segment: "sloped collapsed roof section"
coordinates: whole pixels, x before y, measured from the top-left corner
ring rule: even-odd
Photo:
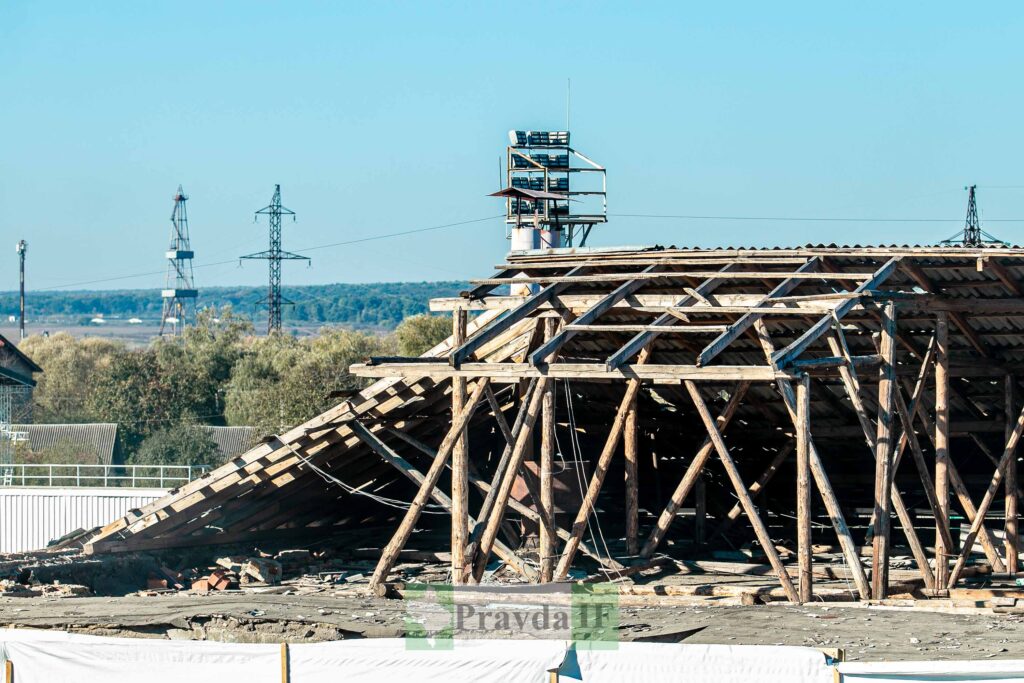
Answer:
[[[709,402],[717,400],[737,382],[752,382],[746,402],[736,414],[748,427],[738,440],[770,432],[780,438],[792,436],[792,422],[775,389],[775,381],[820,372],[821,388],[811,405],[816,438],[845,437],[831,453],[838,458],[845,448],[864,448],[859,425],[843,402],[837,367],[878,368],[882,307],[891,302],[899,312],[900,328],[894,363],[900,374],[913,374],[929,352],[936,312],[949,316],[951,373],[959,379],[954,423],[1002,413],[1001,397],[992,394],[991,379],[1024,370],[1024,248],[810,246],[799,248],[701,250],[668,248],[569,250],[512,254],[492,277],[476,281],[462,297],[432,301],[433,311],[468,309],[480,314],[469,323],[467,340],[454,348],[451,338],[418,359],[378,358],[350,368],[355,374],[379,379],[357,396],[237,458],[145,508],[102,529],[86,546],[91,552],[201,545],[307,532],[322,533],[344,525],[378,523],[392,526],[402,510],[389,507],[383,493],[409,473],[382,458],[358,433],[363,427],[398,452],[430,451],[451,422],[451,378],[489,378],[498,396],[471,417],[471,425],[486,420],[487,405],[514,412],[516,382],[538,378],[568,379],[595,397],[614,395],[624,380],[638,379],[672,401],[683,392],[679,384],[690,379]],[[537,292],[527,297],[504,294],[509,283],[534,285]],[[544,341],[541,321],[552,316],[561,322],[557,334]],[[838,328],[846,347],[838,350],[831,344]],[[772,342],[769,356],[759,335],[762,329]],[[367,503],[367,492],[382,499]]]

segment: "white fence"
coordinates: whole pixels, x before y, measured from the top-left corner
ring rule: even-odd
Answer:
[[[107,524],[136,508],[140,508],[166,494],[166,490],[161,488],[61,488],[54,486],[32,487],[0,487],[0,552],[20,552],[44,548],[51,541],[79,529],[89,529]]]
[[[0,486],[63,487],[129,487],[133,488],[148,487],[166,489],[180,486],[210,470],[210,466],[161,465],[36,464],[5,464],[0,467]]]

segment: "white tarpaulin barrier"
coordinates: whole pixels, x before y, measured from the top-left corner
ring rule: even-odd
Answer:
[[[558,668],[563,661],[569,644],[563,641],[519,640],[454,640],[451,649],[427,650],[410,649],[406,639],[366,639],[291,646],[291,682],[296,683],[330,682],[343,680],[347,683],[403,683],[407,681],[486,683],[547,683],[549,676],[548,671]]]
[[[575,653],[584,683],[619,683],[632,680],[655,683],[833,683],[834,672],[823,653],[817,650],[799,647],[702,645],[642,643],[620,643],[615,649],[603,650],[580,649]]]
[[[1024,682],[1024,660],[975,660],[973,661],[948,661],[859,663],[853,662],[838,665],[842,683],[899,682],[970,681],[974,683],[1006,683],[1011,681]]]

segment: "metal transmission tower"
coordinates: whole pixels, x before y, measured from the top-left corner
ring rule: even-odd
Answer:
[[[169,330],[170,334],[177,335],[184,327],[189,315],[193,312],[198,293],[194,286],[192,261],[194,254],[190,246],[186,202],[188,198],[184,194],[180,185],[174,198],[175,202],[171,217],[172,226],[169,249],[166,253],[168,264],[165,286],[161,293],[163,301],[160,335]]]
[[[22,239],[16,244],[16,251],[19,256],[20,289],[19,304],[19,339],[24,340],[26,335],[25,332],[25,262],[27,250],[27,242]]]
[[[268,334],[281,331],[282,315],[282,305],[294,303],[282,297],[281,290],[281,261],[286,260],[303,260],[310,262],[309,258],[289,252],[281,251],[281,219],[283,215],[295,216],[294,212],[282,206],[280,185],[276,184],[271,204],[255,212],[257,219],[259,215],[267,215],[269,219],[269,250],[240,257],[244,259],[267,260],[269,264],[269,288],[266,300],[268,308]]]
[[[969,191],[968,204],[965,227],[962,231],[943,241],[942,244],[969,247],[981,247],[989,245],[1010,246],[1005,241],[996,238],[981,229],[976,204],[976,184],[965,188]]]

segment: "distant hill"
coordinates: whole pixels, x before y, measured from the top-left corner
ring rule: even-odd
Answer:
[[[323,323],[344,324],[362,328],[392,329],[406,317],[427,312],[429,298],[451,296],[468,287],[465,281],[353,284],[333,284],[286,287],[283,295],[296,304],[284,308],[284,320],[299,323]],[[137,318],[147,321],[159,321],[162,303],[159,289],[26,292],[27,317],[31,320],[83,324],[98,314],[109,320]],[[258,321],[265,320],[266,308],[258,303],[266,296],[266,287],[206,287],[200,290],[199,305],[203,307],[231,305],[236,311]],[[1,292],[0,297],[0,316],[16,315],[18,308],[18,292]]]

